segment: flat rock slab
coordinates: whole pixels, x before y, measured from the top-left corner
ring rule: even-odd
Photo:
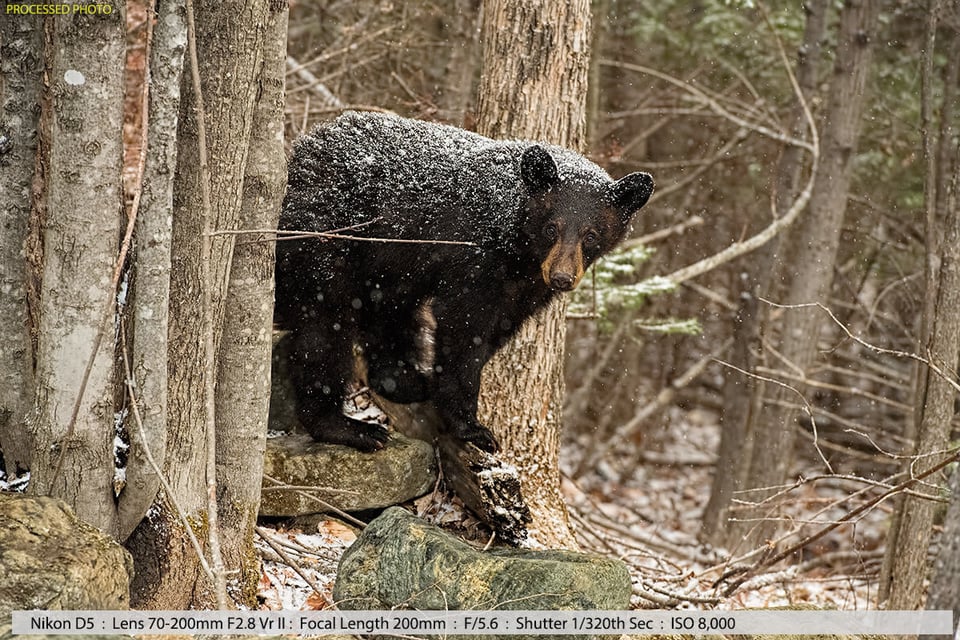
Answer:
[[[515,549],[477,550],[455,537],[399,508],[390,508],[370,523],[361,535],[341,558],[333,595],[341,609],[390,609],[395,607],[422,610],[541,610],[628,609],[631,591],[630,577],[625,563],[600,556],[563,551],[536,551]]]
[[[69,506],[60,499],[18,494],[0,494],[0,612],[34,609],[125,609],[129,607],[129,584],[134,571],[131,555],[112,539],[93,527],[79,520]]]
[[[428,443],[393,434],[385,447],[377,452],[365,453],[343,446],[315,442],[308,435],[292,434],[268,439],[264,464],[264,480],[260,514],[266,516],[294,516],[329,511],[331,506],[344,511],[355,511],[384,508],[416,498],[431,490],[437,482],[437,465],[433,447]],[[267,476],[288,486],[280,487]]]

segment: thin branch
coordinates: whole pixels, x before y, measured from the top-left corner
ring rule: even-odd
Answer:
[[[744,128],[789,145],[798,146],[814,153],[816,144],[795,138],[783,132],[745,120],[737,116],[721,106],[719,102],[697,87],[671,75],[646,66],[607,59],[600,59],[599,64],[637,72],[655,77],[675,86],[690,94],[694,99],[708,107],[718,115]]]
[[[779,37],[775,37],[780,57],[797,99],[802,109],[810,131],[811,141],[806,142],[766,128],[753,125],[727,112],[700,90],[669,75],[638,65],[628,65],[624,67],[652,75],[665,80],[690,92],[704,101],[719,113],[726,113],[731,121],[741,126],[807,150],[811,156],[811,168],[807,183],[787,212],[781,217],[775,217],[773,222],[764,229],[749,239],[736,242],[720,252],[674,272],[666,277],[678,284],[713,270],[719,266],[759,248],[771,240],[787,227],[791,225],[805,208],[812,194],[819,166],[820,146],[818,131],[808,104],[799,86]]]
[[[799,397],[802,403],[803,409],[810,420],[813,432],[813,445],[825,467],[832,473],[833,469],[820,447],[819,442],[818,428],[814,414],[814,409],[799,390],[792,386],[779,380],[747,371],[730,363],[718,359],[716,362],[741,374],[761,381],[779,386],[793,393]]]
[[[273,489],[288,489],[294,491],[299,496],[316,503],[324,510],[333,513],[342,519],[360,528],[365,528],[367,524],[348,513],[340,509],[310,492],[295,488],[280,480],[267,474],[263,474],[263,478],[269,482],[273,483],[274,487],[268,488],[264,488],[264,492]],[[315,490],[318,488],[314,487],[311,489]]]
[[[960,384],[944,370],[930,360],[914,353],[906,351],[885,348],[874,345],[853,334],[835,315],[827,306],[818,302],[791,304],[787,305],[775,303],[761,297],[760,300],[776,308],[789,309],[795,309],[811,307],[817,307],[827,314],[830,318],[844,333],[850,339],[864,347],[877,353],[889,355],[913,360],[926,365],[960,394]]]
[[[780,552],[763,559],[748,569],[739,569],[728,573],[718,580],[718,584],[735,575],[742,572],[743,576],[729,585],[724,592],[724,596],[728,597],[741,586],[750,576],[787,558],[819,539],[840,526],[851,522],[861,514],[874,507],[892,496],[909,488],[953,463],[960,461],[960,449],[954,449],[953,453],[924,471],[909,478],[872,499],[806,538]]]
[[[703,357],[686,370],[683,374],[674,379],[669,386],[659,392],[655,398],[637,410],[632,418],[615,430],[611,437],[600,443],[586,461],[582,461],[577,470],[578,475],[586,469],[595,466],[611,449],[631,436],[633,432],[645,423],[647,419],[657,411],[671,402],[677,391],[688,385],[702,373],[710,362],[716,359],[716,354],[725,351],[732,344],[732,340],[726,340],[717,350]]]
[[[342,101],[317,77],[292,57],[288,56],[286,62],[288,69],[287,74],[294,73],[307,83],[299,88],[301,90],[311,90],[319,96],[325,106],[339,109],[343,107]]]
[[[273,234],[275,238],[257,240],[260,242],[294,240],[308,238],[320,238],[372,242],[408,244],[436,244],[449,245],[476,246],[476,243],[467,241],[413,239],[402,239],[356,236],[333,232],[322,232],[272,229],[248,229],[244,230],[221,230],[205,232],[208,237],[237,235],[256,234]]]

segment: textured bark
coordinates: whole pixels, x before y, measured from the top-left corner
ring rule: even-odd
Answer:
[[[559,3],[546,0],[486,0],[482,7],[482,69],[479,92],[478,132],[494,138],[521,138],[546,141],[581,151],[585,140],[585,117],[591,20],[590,6],[587,0]],[[560,298],[526,324],[517,335],[484,369],[480,405],[480,421],[490,427],[503,447],[502,456],[519,468],[525,496],[533,517],[529,530],[532,542],[554,547],[576,548],[559,488],[559,453],[563,384],[562,370],[566,301]]]
[[[208,407],[203,390],[208,388],[208,377],[217,374],[205,367],[201,275],[202,240],[205,220],[201,188],[203,176],[199,154],[197,100],[189,73],[184,73],[177,135],[178,151],[174,188],[168,348],[168,426],[164,468],[174,496],[196,532],[207,532],[206,476]],[[211,196],[211,230],[234,230],[238,228],[243,181],[258,85],[256,81],[262,61],[263,32],[267,16],[267,0],[217,2],[207,0],[195,3],[196,37],[205,112],[206,140]],[[133,604],[143,608],[183,609],[207,600],[207,585],[200,582],[199,561],[191,550],[186,550],[182,536],[172,535],[164,527],[179,527],[168,503],[163,501],[153,519],[163,524],[162,530],[145,522],[130,544],[137,559],[170,556],[165,565],[159,566],[150,580],[138,581]],[[233,235],[213,236],[210,260],[213,339],[216,353],[220,343],[234,244]]]
[[[235,244],[220,353],[216,400],[217,424],[217,466],[222,549],[226,566],[240,570],[233,582],[236,586],[235,600],[247,606],[255,607],[259,576],[259,555],[253,547],[254,533],[258,511],[269,408],[274,287],[273,280],[275,246],[272,237],[242,236]],[[276,229],[286,182],[286,166],[284,148],[284,85],[286,57],[287,6],[282,2],[271,10],[266,22],[262,65],[256,82],[259,89],[250,140],[240,215],[240,229]]]
[[[950,504],[946,515],[934,566],[926,606],[927,610],[953,610],[954,622],[957,626],[957,631],[960,632],[960,473],[955,470],[950,481]],[[927,637],[922,640],[933,640],[933,637]]]
[[[947,137],[939,141],[940,152],[934,152],[932,85],[933,55],[939,10],[938,1],[931,2],[922,74],[921,123],[924,157],[927,168],[925,196],[927,213],[927,252],[923,323],[918,351],[953,379],[960,353],[960,315],[956,312],[960,304],[960,208],[956,200],[956,191],[960,184],[960,173],[950,174],[950,158],[942,150],[944,146],[954,146],[949,130],[953,110],[954,88],[944,92],[941,117],[947,119],[941,131]],[[886,598],[888,608],[915,609],[921,604],[928,571],[927,555],[937,508],[937,502],[914,495],[903,496],[891,527],[881,579],[880,598]],[[952,383],[922,363],[917,370],[914,422],[916,459],[905,463],[904,472],[911,474],[933,465],[943,459],[943,451],[949,446],[956,393]],[[917,487],[917,493],[934,497],[945,481],[941,475]],[[947,76],[955,76],[959,56],[950,41],[946,49],[951,57]]]
[[[0,150],[0,250],[0,325],[2,332],[0,344],[0,464],[9,478],[29,469],[32,445],[28,430],[22,427],[23,415],[31,403],[33,365],[27,302],[27,274],[25,252],[32,197],[32,184],[36,157],[41,86],[43,33],[41,21],[34,19],[7,19],[0,22]]]
[[[709,500],[705,508],[701,536],[719,546],[728,547],[737,542],[729,538],[728,517],[733,494],[743,488],[748,473],[760,411],[767,386],[762,381],[749,379],[731,370],[724,378],[721,422],[722,432],[715,474],[712,483]],[[755,371],[762,358],[761,328],[765,315],[758,299],[771,296],[769,290],[776,256],[782,244],[782,237],[769,243],[752,255],[734,286],[741,290],[738,308],[733,318],[733,347],[730,358],[731,366],[744,371]],[[803,40],[797,58],[796,79],[805,99],[809,103],[817,85],[821,48],[830,4],[828,0],[815,0],[804,5],[806,20]],[[804,150],[797,146],[787,146],[782,153],[775,178],[775,202],[778,215],[784,215],[797,196],[804,162]],[[793,108],[791,134],[798,139],[809,138],[807,122],[802,104],[798,99]]]
[[[113,341],[111,327],[97,349],[84,392],[80,385],[105,313],[115,303],[111,283],[122,219],[121,185],[123,81],[125,42],[124,5],[114,2],[113,13],[106,15],[71,14],[46,21],[46,44],[50,99],[48,139],[50,144],[45,189],[47,214],[43,234],[44,254],[36,377],[35,444],[31,491],[62,498],[72,506],[80,518],[115,537],[118,533],[113,491],[114,392],[115,386]],[[71,433],[67,433],[77,399],[81,398]]]
[[[871,60],[879,10],[879,0],[846,0],[842,11],[837,50],[824,119],[820,167],[807,215],[799,221],[788,236],[788,246],[796,247],[803,259],[784,263],[795,270],[785,274],[788,284],[784,302],[791,304],[826,303],[830,290],[849,189],[851,162],[855,154],[866,94],[865,87]],[[784,406],[790,392],[778,386],[772,393],[774,397],[761,421],[768,426],[764,432],[754,435],[759,446],[753,448],[749,474],[744,485],[755,490],[745,499],[762,501],[786,480],[794,457],[796,410]],[[806,372],[813,362],[822,319],[818,308],[808,307],[788,310],[785,316],[779,351],[794,370]],[[764,506],[746,514],[746,519],[767,518],[761,522],[742,522],[732,529],[729,539],[754,548],[773,536],[777,528],[775,507]]]
[[[441,120],[463,127],[471,101],[478,63],[479,39],[477,33],[479,0],[454,0],[449,11],[449,25],[444,25],[443,33],[437,34],[449,43],[451,50],[445,69],[446,83],[440,87],[437,98],[438,114]]]
[[[184,0],[158,0],[156,7],[157,16],[151,48],[148,147],[135,235],[133,290],[129,310],[131,372],[135,385],[143,431],[132,421],[128,421],[130,444],[126,475],[126,486],[119,497],[120,537],[126,540],[156,498],[160,482],[147,457],[147,447],[158,466],[162,468],[166,453],[167,407],[167,341],[172,222],[170,214],[173,204],[173,182],[177,161],[176,136],[180,104],[180,84],[187,41]]]

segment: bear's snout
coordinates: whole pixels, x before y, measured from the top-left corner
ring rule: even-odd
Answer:
[[[551,275],[549,284],[553,289],[561,291],[572,291],[576,286],[577,282],[575,277],[568,273],[556,273]]]
[[[580,242],[566,243],[561,240],[556,242],[541,265],[541,270],[544,283],[552,289],[558,291],[571,291],[577,286],[584,273],[584,260]]]

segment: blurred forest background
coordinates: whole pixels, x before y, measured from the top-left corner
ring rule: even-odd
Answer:
[[[681,483],[684,465],[718,465],[711,487],[695,486],[694,513],[705,508],[699,538],[742,552],[770,541],[776,529],[801,530],[783,511],[806,500],[830,503],[828,521],[869,502],[891,517],[894,503],[876,498],[947,455],[958,439],[951,389],[946,409],[932,409],[920,360],[934,360],[945,377],[955,381],[957,308],[949,308],[949,245],[956,236],[957,93],[959,57],[957,4],[921,1],[780,3],[594,0],[587,154],[616,177],[637,169],[654,173],[659,189],[636,223],[635,238],[586,278],[571,307],[567,342],[564,471],[580,484],[600,477],[643,488],[652,468],[674,467]],[[469,0],[446,3],[371,1],[292,3],[289,33],[287,139],[348,108],[372,108],[472,127],[479,69],[479,3]],[[802,208],[797,222],[760,249],[692,275],[680,270],[761,232],[800,201]],[[887,521],[880,516],[881,531],[849,529],[852,573],[878,578]],[[811,154],[797,140],[813,141],[785,63],[785,54],[818,129],[820,175],[810,184]],[[918,490],[941,497],[919,526],[927,542],[943,518],[943,475]],[[946,327],[952,351],[939,354],[931,341],[936,327]],[[900,603],[919,604],[916,584]],[[921,458],[910,458],[922,429]],[[941,414],[938,426],[927,425],[934,410]],[[831,504],[830,491],[849,496]],[[806,476],[819,490],[800,487]],[[679,438],[687,448],[670,449]]]

